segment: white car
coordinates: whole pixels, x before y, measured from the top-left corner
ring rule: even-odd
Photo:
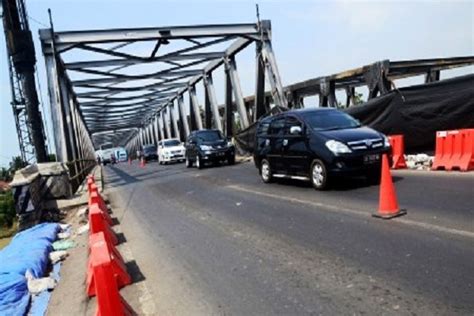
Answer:
[[[182,142],[178,139],[165,139],[158,142],[158,147],[157,152],[158,156],[158,160],[160,164],[165,164],[169,162],[174,162],[178,161],[183,163],[185,159],[185,148]]]

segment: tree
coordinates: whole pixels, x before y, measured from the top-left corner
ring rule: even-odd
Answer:
[[[0,170],[0,180],[3,181],[9,182],[11,179],[11,174],[8,168],[2,167]]]
[[[363,96],[363,94],[361,93],[355,93],[353,99],[353,101],[354,105],[358,105],[364,103]]]
[[[28,165],[25,161],[24,162],[20,156],[15,156],[17,157],[13,157],[11,162],[10,163],[10,171],[12,174],[17,170],[21,169]]]

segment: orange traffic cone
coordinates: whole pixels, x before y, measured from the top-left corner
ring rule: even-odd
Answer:
[[[140,163],[140,167],[143,168],[145,167],[145,161],[143,157],[142,156]]]
[[[389,219],[395,217],[401,216],[407,213],[406,210],[399,209],[395,189],[393,183],[391,174],[387,155],[385,153],[382,158],[382,168],[380,190],[379,208],[378,213],[372,215],[375,217],[385,219]]]
[[[129,165],[132,165],[132,161],[130,157],[128,160]]]

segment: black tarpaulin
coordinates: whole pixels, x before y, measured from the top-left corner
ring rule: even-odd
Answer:
[[[422,85],[407,87],[392,91],[385,95],[371,100],[361,105],[349,108],[345,111],[365,124],[388,135],[400,134],[404,135],[406,152],[434,151],[436,131],[470,128],[474,127],[474,74]]]

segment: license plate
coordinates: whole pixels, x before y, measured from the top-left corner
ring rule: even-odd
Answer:
[[[364,163],[367,164],[375,163],[379,161],[380,159],[380,155],[378,154],[372,154],[368,155],[365,155],[363,159]]]

